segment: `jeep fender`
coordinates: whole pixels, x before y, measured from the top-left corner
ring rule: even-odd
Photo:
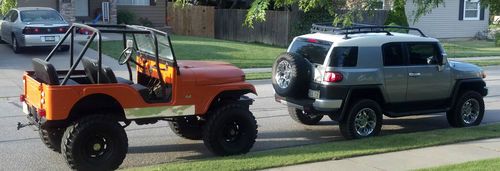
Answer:
[[[488,89],[486,88],[486,84],[484,80],[480,78],[473,78],[471,79],[467,79],[457,80],[455,84],[451,95],[450,106],[451,107],[455,106],[455,104],[457,100],[463,91],[467,90],[471,90],[476,91],[482,95],[483,96],[487,96],[488,92]]]

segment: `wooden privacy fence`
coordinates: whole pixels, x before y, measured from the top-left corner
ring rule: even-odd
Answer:
[[[215,13],[215,38],[219,39],[249,42],[257,42],[272,45],[283,46],[287,46],[289,42],[290,36],[289,37],[291,27],[290,22],[293,15],[292,12],[286,11],[266,11],[266,22],[255,22],[253,29],[243,25],[248,10],[232,9],[218,9]]]
[[[214,14],[215,10],[214,7],[208,6],[187,6],[183,8],[179,7],[174,7],[174,3],[169,3],[167,9],[167,25],[171,27],[174,34],[207,37],[214,38]]]

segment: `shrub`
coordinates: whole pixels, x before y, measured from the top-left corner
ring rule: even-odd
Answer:
[[[147,17],[143,18],[142,17],[138,19],[138,23],[143,26],[150,27],[154,26],[153,25],[153,24]]]
[[[391,28],[387,28],[389,29],[384,29],[391,32],[407,33],[410,31],[406,29]],[[395,23],[391,23],[388,25],[386,26],[401,26]]]
[[[9,13],[9,10],[17,6],[17,0],[3,0],[2,4],[1,2],[0,13],[1,11],[2,15],[5,15],[8,11]]]
[[[121,9],[117,11],[117,23],[120,24],[137,24],[136,20],[136,16],[135,13],[132,12],[127,10],[121,10]]]
[[[404,0],[394,0],[394,3],[393,10],[389,11],[388,17],[386,20],[385,25],[395,24],[401,26],[407,27],[409,26],[407,17],[405,11],[405,5],[406,1]]]

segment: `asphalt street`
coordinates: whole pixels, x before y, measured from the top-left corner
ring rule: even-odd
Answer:
[[[14,54],[6,44],[0,44],[0,110],[0,131],[0,170],[68,170],[62,155],[51,151],[44,146],[40,140],[37,132],[29,128],[16,130],[16,122],[26,122],[25,116],[22,112],[18,97],[21,91],[21,77],[24,70],[31,69],[31,58],[44,58],[48,53],[50,49],[30,49],[24,54]],[[336,123],[325,117],[317,126],[305,126],[295,122],[289,117],[285,106],[274,102],[272,87],[269,80],[253,81],[260,96],[252,96],[256,100],[251,110],[257,118],[259,134],[257,142],[252,150],[253,152],[278,148],[343,140]],[[168,127],[165,121],[154,125],[140,126],[133,124],[126,128],[129,140],[129,152],[121,167],[125,168],[177,161],[214,157],[204,146],[202,141],[191,141],[177,137]],[[446,119],[443,114],[434,114],[399,118],[385,118],[382,134],[384,135],[423,131],[435,129],[449,128]],[[483,124],[500,122],[500,67],[487,67],[486,71],[488,75],[487,82],[491,93],[485,98],[486,104],[486,112]],[[105,58],[104,64],[112,67],[118,76],[127,77],[126,68],[109,58]],[[55,56],[52,62],[59,68],[68,67],[68,61],[69,53],[62,53]]]

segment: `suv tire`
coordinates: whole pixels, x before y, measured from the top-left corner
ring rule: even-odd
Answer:
[[[273,65],[272,72],[272,84],[274,89],[278,95],[282,96],[297,97],[301,97],[306,95],[305,93],[307,90],[308,81],[310,81],[310,65],[301,55],[294,53],[284,53],[279,55]]]
[[[186,116],[188,117],[182,117],[176,118],[172,121],[169,121],[169,126],[173,132],[177,135],[186,139],[193,140],[200,140],[203,138],[202,129],[202,124],[196,116]]]
[[[61,143],[64,130],[56,129],[51,129],[49,130],[40,128],[38,132],[42,141],[50,150],[60,153],[61,151]]]
[[[478,93],[474,91],[468,91],[463,93],[457,101],[456,105],[451,110],[447,112],[447,119],[449,123],[452,127],[466,127],[475,126],[479,125],[482,121],[484,115],[485,109],[483,97]]]
[[[348,111],[347,116],[339,123],[341,134],[347,139],[356,139],[369,137],[377,135],[380,133],[383,120],[382,119],[382,110],[377,102],[369,99],[363,99],[355,102]]]
[[[248,110],[248,106],[236,103],[225,105],[218,109],[209,117],[208,121],[204,126],[203,133],[204,131],[203,137],[204,143],[209,150],[215,154],[221,156],[234,155],[247,153],[253,146],[257,137],[257,126],[255,118],[252,113]]]
[[[319,122],[323,117],[323,115],[319,115],[309,114],[305,112],[302,110],[292,107],[288,107],[288,110],[289,114],[293,120],[302,124],[309,125],[315,125],[319,123]]]
[[[92,115],[83,118],[67,128],[63,136],[62,153],[71,169],[78,170],[114,170],[118,168],[125,158],[128,148],[128,139],[122,125],[121,125],[111,117],[102,115]]]

